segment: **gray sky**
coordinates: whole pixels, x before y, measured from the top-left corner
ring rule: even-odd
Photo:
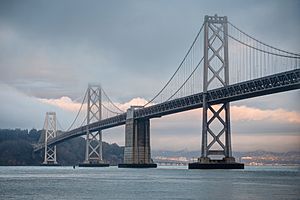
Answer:
[[[115,102],[123,104],[137,97],[149,99],[161,88],[178,66],[186,51],[203,22],[204,15],[227,15],[231,22],[246,32],[267,43],[294,52],[300,52],[300,41],[299,37],[300,29],[300,1],[294,0],[281,1],[271,0],[261,1],[257,0],[241,1],[172,1],[168,0],[156,1],[145,1],[141,0],[131,1],[93,1],[61,0],[47,1],[43,0],[30,1],[0,0],[0,128],[13,128],[17,127],[26,128],[41,128],[46,110],[53,110],[57,112],[63,126],[67,126],[74,116],[74,112],[56,106],[43,103],[38,99],[59,99],[64,96],[74,101],[82,96],[89,82],[100,82]],[[295,120],[279,122],[274,113],[273,118],[264,118],[260,121],[251,118],[243,121],[232,122],[237,139],[255,133],[254,138],[277,135],[289,135],[298,141],[291,149],[300,149],[298,116],[300,112],[298,102],[300,95],[299,90],[275,95],[238,102],[233,104],[238,107],[246,106],[255,109],[259,109],[271,113],[283,109],[283,115],[293,116]],[[200,122],[188,118],[188,114],[167,117],[159,120],[153,120],[152,145],[157,149],[164,149],[159,143],[166,138],[173,138],[174,143],[164,147],[170,149],[177,149],[186,148],[197,149],[200,136]],[[121,144],[124,139],[123,127],[111,130],[111,135],[106,138],[109,142],[117,141]],[[184,136],[183,132],[191,135],[196,144],[190,145],[185,142],[180,142]],[[183,122],[181,127],[175,127],[174,122],[179,119]],[[265,148],[263,144],[251,148]],[[289,143],[285,147],[293,145]]]

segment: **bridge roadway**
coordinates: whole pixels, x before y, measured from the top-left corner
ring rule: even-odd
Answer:
[[[212,105],[226,102],[230,102],[255,97],[276,93],[283,92],[291,90],[300,89],[300,69],[296,69],[294,70],[288,71],[264,77],[226,86],[208,91],[206,95],[209,103]],[[138,109],[134,111],[134,119],[145,118],[155,118],[167,115],[190,110],[200,108],[202,107],[203,96],[203,92],[172,100],[147,107]],[[93,123],[88,126],[86,125],[64,133],[48,141],[48,145],[54,145],[69,139],[83,135],[85,135],[88,128],[92,131],[102,130],[126,124],[126,113],[125,113]],[[44,148],[44,143],[40,143],[34,147],[34,151],[38,151]]]

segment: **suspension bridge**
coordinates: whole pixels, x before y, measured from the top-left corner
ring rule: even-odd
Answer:
[[[44,126],[44,133],[40,139],[39,143],[35,145],[34,150],[39,151],[45,149],[44,164],[56,164],[56,145],[66,140],[80,136],[86,135],[86,149],[85,160],[82,166],[109,166],[102,159],[102,130],[118,126],[125,125],[125,138],[124,161],[119,167],[156,167],[151,158],[150,137],[150,119],[195,109],[202,108],[202,128],[201,155],[197,162],[188,164],[190,169],[217,168],[244,168],[243,164],[237,163],[232,155],[230,116],[230,102],[292,90],[300,89],[300,54],[291,52],[274,47],[259,40],[243,31],[229,21],[226,17],[216,16],[205,16],[204,21],[190,47],[176,70],[158,93],[143,106],[132,106],[125,111],[119,108],[109,97],[103,88],[97,85],[89,85],[77,114],[72,124],[66,131],[58,132],[56,126],[57,122],[55,113],[51,112],[47,113]],[[82,109],[87,103],[87,111]]]

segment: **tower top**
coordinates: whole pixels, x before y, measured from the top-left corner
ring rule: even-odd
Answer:
[[[227,16],[218,16],[216,13],[214,16],[210,16],[206,15],[204,19],[204,22],[215,23],[227,23]]]

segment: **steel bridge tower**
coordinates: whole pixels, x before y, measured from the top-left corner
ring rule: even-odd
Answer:
[[[92,166],[105,167],[110,165],[105,163],[104,163],[103,159],[102,146],[102,130],[96,131],[90,131],[89,125],[94,122],[99,121],[102,119],[102,96],[101,87],[98,85],[90,85],[88,86],[87,95],[87,123],[86,144],[85,159],[84,163],[79,165],[84,167],[88,166]]]
[[[52,146],[48,145],[48,140],[49,140],[56,137],[57,132],[57,128],[56,123],[57,125],[56,113],[54,112],[47,112],[46,115],[44,127],[45,134],[44,143],[45,144],[44,149],[45,149],[44,156],[44,160],[43,165],[56,165],[58,164],[56,158],[56,145]]]
[[[213,106],[208,103],[207,91],[216,87],[225,87],[229,85],[229,73],[228,50],[228,29],[227,18],[226,16],[222,17],[216,16],[205,16],[204,23],[204,55],[203,100],[203,113],[202,136],[201,156],[198,163],[191,163],[188,168],[243,168],[243,164],[235,163],[235,159],[232,157],[231,140],[230,113],[230,102],[223,103],[217,106]]]

